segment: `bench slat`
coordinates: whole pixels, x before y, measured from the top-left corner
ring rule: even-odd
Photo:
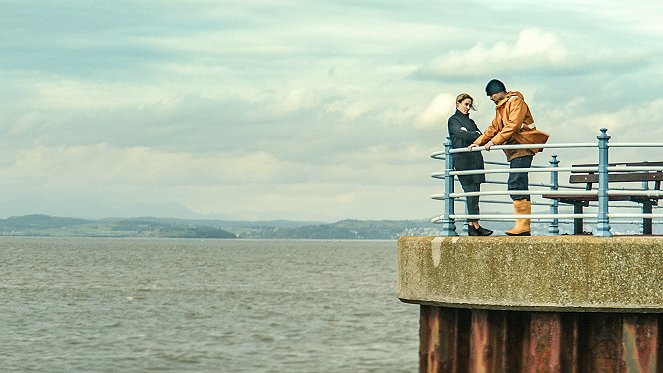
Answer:
[[[615,166],[652,166],[654,167],[659,166],[663,166],[663,161],[644,161],[642,162],[624,162],[608,163],[608,166],[614,167]],[[575,164],[571,166],[573,167],[596,167],[599,165],[595,163],[593,164]]]
[[[659,181],[663,180],[663,172],[623,172],[625,173],[610,172],[607,179],[611,182],[625,182],[648,181]],[[599,173],[593,173],[591,174],[582,174],[570,175],[569,180],[570,183],[598,183],[599,179]]]
[[[560,202],[571,203],[577,203],[585,201],[590,202],[598,201],[598,196],[594,194],[580,195],[576,195],[572,196],[559,194],[549,193],[545,193],[541,195],[543,198],[560,200]],[[644,196],[614,195],[608,197],[610,201],[629,201],[641,203],[648,202],[656,201],[658,199],[655,198]]]

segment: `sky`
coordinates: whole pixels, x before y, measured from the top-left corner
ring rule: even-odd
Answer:
[[[154,0],[74,1],[3,0],[0,15],[0,132],[1,218],[34,213],[89,218],[146,216],[240,220],[288,219],[309,221],[427,219],[442,213],[442,203],[429,197],[443,191],[443,183],[429,176],[444,167],[429,154],[442,149],[457,93],[466,92],[474,97],[477,110],[470,115],[482,130],[494,116],[494,104],[485,96],[484,87],[491,78],[501,79],[508,89],[522,92],[538,127],[551,135],[550,143],[593,142],[603,126],[616,142],[663,141],[663,3],[656,1],[552,1],[534,5],[527,1],[466,1],[462,2],[313,0],[303,1],[186,1]],[[595,154],[586,148],[582,152],[546,150],[536,157],[535,164],[547,164],[550,154],[558,154],[563,166],[579,160],[595,160]],[[616,154],[624,160],[663,159],[654,148]],[[485,160],[504,161],[503,152],[487,152]]]

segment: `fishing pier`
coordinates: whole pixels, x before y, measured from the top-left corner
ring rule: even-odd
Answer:
[[[519,147],[568,149],[591,148],[597,149],[597,161],[562,167],[558,153],[552,156],[548,165],[522,169],[495,167],[479,171],[454,171],[451,162],[454,152],[447,141],[444,151],[432,154],[431,158],[445,160],[445,171],[433,173],[432,177],[444,180],[444,193],[432,197],[444,202],[444,213],[432,221],[441,224],[440,237],[401,237],[397,245],[398,261],[397,296],[404,302],[420,306],[419,372],[663,372],[663,236],[657,235],[657,225],[663,221],[663,214],[657,212],[659,198],[663,197],[660,181],[663,176],[663,163],[621,159],[611,162],[611,158],[619,158],[618,150],[663,147],[662,143],[610,143],[606,128],[601,130],[595,143],[494,146],[495,150]],[[456,212],[467,195],[480,195],[482,206],[506,202],[482,198],[508,197],[510,192],[503,190],[463,193],[455,191],[455,176],[464,173],[502,174],[523,171],[548,176],[549,180],[532,182],[526,194],[539,197],[531,214],[526,216],[488,212],[477,216]],[[456,224],[476,217],[485,222],[529,218],[538,228],[532,237],[467,237]],[[614,229],[619,223],[627,227],[639,226],[638,231]]]

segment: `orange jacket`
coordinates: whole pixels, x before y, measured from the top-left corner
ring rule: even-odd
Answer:
[[[522,94],[516,91],[512,91],[507,93],[506,97],[496,105],[496,110],[495,117],[492,121],[491,125],[485,130],[483,134],[473,142],[478,145],[484,145],[490,141],[497,145],[529,144],[541,142],[533,141],[533,131],[541,133],[532,127],[529,127],[534,121],[528,106],[525,102]],[[509,150],[504,150],[508,161],[522,156],[533,155],[541,149],[513,149]]]

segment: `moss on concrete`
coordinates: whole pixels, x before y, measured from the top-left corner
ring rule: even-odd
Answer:
[[[398,242],[398,297],[405,302],[471,308],[574,311],[663,312],[663,238],[649,237],[621,237],[601,238],[589,236],[542,236],[538,237],[402,237]]]

